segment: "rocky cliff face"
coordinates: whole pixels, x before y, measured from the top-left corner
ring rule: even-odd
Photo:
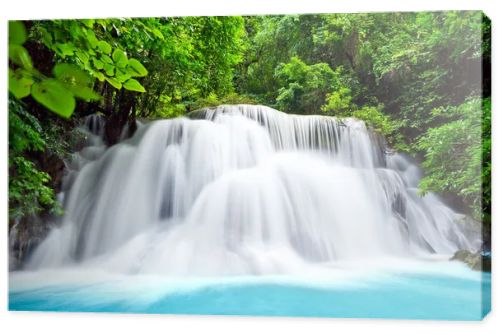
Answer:
[[[30,216],[21,220],[15,221],[9,231],[9,270],[12,271],[22,268],[23,263],[33,250],[46,236],[53,224],[48,224],[44,219],[36,216]]]

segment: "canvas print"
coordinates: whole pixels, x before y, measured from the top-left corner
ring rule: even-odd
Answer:
[[[480,11],[134,18],[9,21],[8,71],[9,81],[9,310],[14,311],[96,312],[271,316],[462,320],[481,320],[490,310],[491,255],[490,226],[491,29],[489,19]]]

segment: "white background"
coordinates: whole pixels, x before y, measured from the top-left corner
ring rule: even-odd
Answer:
[[[495,51],[499,38],[495,23],[500,21],[500,0],[401,0],[397,1],[377,0],[215,0],[114,0],[0,0],[0,92],[2,97],[0,104],[0,190],[0,233],[0,333],[107,333],[111,334],[134,333],[241,333],[315,333],[424,333],[500,333],[500,310],[494,310],[499,301],[498,283],[500,278],[496,253],[499,235],[497,208],[493,207],[493,252],[494,256],[493,273],[493,311],[483,322],[450,322],[383,320],[234,317],[146,315],[33,313],[7,313],[7,157],[7,19],[20,19],[75,18],[204,15],[275,14],[297,13],[437,10],[464,9],[484,10],[493,22],[493,83],[498,79],[498,56]],[[496,205],[499,179],[496,174],[500,167],[498,160],[500,150],[497,119],[495,115],[498,105],[498,86],[493,84],[493,159],[494,163],[493,182],[493,200]]]

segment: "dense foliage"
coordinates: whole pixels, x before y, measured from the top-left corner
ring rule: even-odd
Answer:
[[[46,173],[37,169],[34,162],[25,156],[25,152],[37,152],[42,151],[46,148],[46,143],[41,134],[41,126],[38,120],[23,109],[19,103],[10,100],[9,105],[9,168],[12,172],[9,179],[9,214],[12,219],[20,218],[25,215],[32,215],[38,213],[45,206],[53,208],[55,203],[54,195],[54,191],[47,185],[50,180],[50,176]]]
[[[49,170],[40,156],[53,155],[63,160],[71,145],[55,148],[54,138],[68,137],[83,116],[99,113],[107,118],[106,140],[109,145],[115,144],[127,123],[132,133],[135,118],[165,118],[179,116],[197,108],[225,103],[262,103],[290,113],[327,115],[359,118],[386,137],[390,145],[406,152],[421,161],[426,173],[421,184],[421,193],[434,190],[489,225],[490,189],[490,133],[491,111],[489,82],[490,22],[479,12],[452,12],[265,16],[255,17],[208,17],[32,21],[10,23],[9,46],[9,118],[10,136],[9,153],[11,219],[19,219],[56,206],[57,174]]]

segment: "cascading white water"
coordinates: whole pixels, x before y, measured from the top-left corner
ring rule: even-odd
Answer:
[[[79,153],[67,178],[64,202],[65,213],[62,225],[54,229],[34,253],[27,265],[31,269],[71,265],[92,266],[123,273],[149,273],[173,275],[271,274],[292,272],[306,265],[316,265],[386,256],[414,257],[430,253],[449,254],[459,249],[477,249],[479,237],[466,232],[456,222],[460,215],[447,208],[433,193],[422,197],[417,194],[420,170],[401,154],[385,154],[382,141],[367,129],[362,121],[351,119],[339,120],[331,117],[288,115],[264,106],[237,105],[206,109],[192,113],[191,117],[157,121],[141,126],[133,137],[106,150],[99,139]],[[96,134],[103,125],[92,118],[86,126]]]

